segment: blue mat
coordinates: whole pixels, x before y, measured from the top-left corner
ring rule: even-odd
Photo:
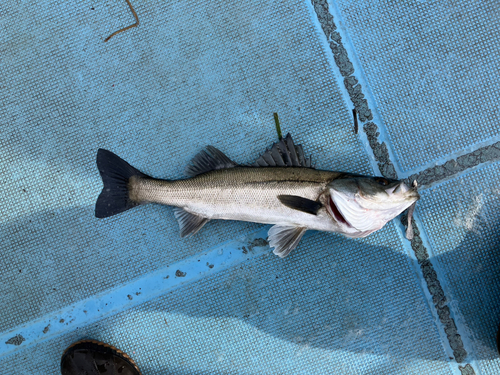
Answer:
[[[242,2],[227,4],[188,1],[133,3],[141,24],[102,42],[111,33],[134,22],[126,2],[90,3],[43,1],[35,5],[7,0],[0,8],[2,58],[0,62],[0,176],[0,249],[0,366],[2,374],[57,374],[62,350],[78,339],[93,338],[114,344],[131,355],[145,374],[496,374],[500,366],[494,340],[500,319],[497,218],[498,214],[498,101],[494,94],[500,85],[494,72],[498,55],[498,21],[493,0],[453,6],[434,2],[411,3],[335,1]],[[110,149],[146,173],[161,178],[182,178],[185,165],[203,147],[211,143],[239,163],[253,162],[276,138],[273,113],[279,113],[283,132],[290,132],[311,156],[317,168],[379,175],[392,169],[400,179],[425,173],[426,178],[416,212],[416,239],[410,243],[404,237],[404,227],[398,219],[367,239],[353,240],[327,233],[308,233],[290,257],[283,260],[273,255],[265,240],[268,226],[238,222],[210,222],[193,238],[181,239],[171,207],[144,206],[105,220],[94,218],[94,203],[102,187],[94,159],[98,148]],[[444,178],[441,165],[462,156],[469,161],[464,171]],[[354,133],[352,108],[360,112],[360,132]]]

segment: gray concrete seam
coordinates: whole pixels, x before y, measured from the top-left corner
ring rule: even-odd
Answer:
[[[466,359],[467,354],[453,318],[450,314],[450,309],[446,303],[446,299],[443,289],[431,262],[427,250],[424,246],[416,223],[412,220],[414,235],[411,245],[418,262],[438,316],[443,327],[450,347],[457,362],[461,363]],[[342,43],[341,35],[336,31],[337,27],[329,10],[329,6],[326,0],[310,0],[333,53],[335,62],[344,78],[344,83],[353,104],[358,112],[360,121],[365,122],[373,119],[372,113],[362,92],[362,88],[354,74],[354,68]],[[364,123],[363,129],[367,136],[369,143],[382,175],[388,178],[398,178],[394,165],[390,159],[389,152],[386,143],[378,141],[379,133],[377,125],[372,122]],[[469,365],[460,368],[461,373],[465,370],[470,374],[474,374],[473,368]],[[405,224],[404,217],[402,220]]]
[[[419,229],[415,222],[412,218],[412,225],[414,233],[414,237],[411,241],[411,246],[415,254],[418,263],[420,267],[425,281],[432,297],[432,301],[436,309],[439,319],[442,323],[454,356],[457,362],[462,363],[466,359],[467,355],[462,339],[458,331],[454,320],[450,313],[450,309],[447,304],[448,300],[446,296],[432,264],[427,250],[423,244]],[[407,223],[407,217],[405,213],[400,220],[404,223]]]
[[[447,161],[443,164],[428,168],[418,173],[412,175],[405,179],[406,182],[410,183],[416,180],[420,186],[424,186],[432,184],[454,176],[462,172],[475,167],[481,164],[488,162],[496,161],[500,160],[500,142],[493,143],[495,144],[482,147],[472,152]]]

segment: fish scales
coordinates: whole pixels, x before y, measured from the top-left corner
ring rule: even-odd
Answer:
[[[303,168],[270,168],[236,167],[234,168],[213,171],[189,179],[172,181],[136,178],[130,182],[131,198],[137,202],[149,202],[181,207],[188,211],[210,219],[242,220],[268,224],[288,223],[297,225],[306,221],[319,230],[331,229],[336,223],[332,220],[328,220],[325,224],[323,215],[317,218],[309,214],[295,210],[283,205],[277,197],[281,195],[290,195],[303,197],[315,201],[324,193],[329,182],[341,175],[341,173]]]

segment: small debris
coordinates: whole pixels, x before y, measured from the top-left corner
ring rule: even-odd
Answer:
[[[25,342],[25,338],[21,335],[19,334],[15,336],[6,341],[5,343],[9,345],[13,345],[17,346],[21,345],[24,340]]]
[[[59,323],[61,323],[61,324],[65,322],[65,320],[64,319],[60,319]]]
[[[176,277],[184,277],[186,276],[186,272],[183,272],[179,270],[177,270],[175,274]]]
[[[128,296],[127,294],[128,299],[131,300],[133,299],[133,296],[129,294]]]
[[[242,250],[243,254],[247,254],[248,252],[247,248],[244,246],[243,245]]]
[[[50,324],[43,329],[43,333],[45,334],[49,331],[50,327]]]
[[[105,39],[104,42],[105,42],[109,41],[112,37],[118,34],[131,28],[135,27],[139,25],[139,20],[137,14],[133,8],[132,5],[129,0],[126,0],[127,3],[136,21],[135,23],[117,31],[116,31]]]
[[[469,365],[471,364],[467,364],[465,367],[461,366],[459,366],[459,369],[461,373],[461,375],[475,375],[474,369]]]
[[[249,243],[249,250],[252,251],[254,247],[264,247],[268,245],[269,244],[267,240],[263,238],[258,238]]]
[[[352,110],[354,122],[354,133],[357,134],[358,134],[359,128],[357,114],[356,108]]]
[[[277,132],[279,140],[283,139],[282,138],[282,134],[280,126],[279,118],[277,113],[273,113],[274,118]]]
[[[214,266],[213,264],[209,264],[207,261],[206,265],[210,268],[212,269]]]

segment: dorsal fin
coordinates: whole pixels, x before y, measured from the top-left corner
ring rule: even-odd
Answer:
[[[208,146],[201,151],[192,159],[190,163],[185,169],[185,173],[188,177],[192,177],[215,170],[235,167],[238,165],[226,156],[226,155],[216,148],[212,146]]]
[[[311,168],[311,159],[305,157],[303,149],[301,145],[295,145],[290,134],[287,134],[287,136],[278,142],[274,143],[271,149],[265,151],[263,155],[262,154],[252,166],[259,167],[306,167]]]

